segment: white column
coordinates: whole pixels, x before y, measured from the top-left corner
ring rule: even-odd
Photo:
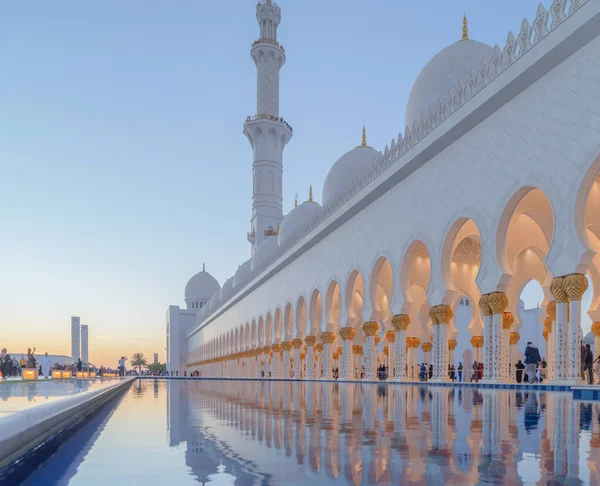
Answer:
[[[492,311],[489,302],[490,295],[486,294],[481,296],[479,303],[480,308],[484,316],[484,329],[483,352],[484,379],[490,379],[492,375],[492,368],[493,326]]]
[[[402,381],[406,380],[408,375],[406,367],[407,362],[406,341],[406,330],[410,322],[410,317],[405,314],[399,314],[392,317],[392,325],[395,329],[394,352],[394,361],[395,373],[394,377],[395,381]]]
[[[316,336],[308,336],[304,339],[307,345],[306,362],[306,379],[310,380],[315,379],[314,370],[314,346],[316,342]]]
[[[586,276],[582,274],[572,274],[564,277],[564,289],[567,295],[569,303],[569,331],[568,364],[568,377],[570,380],[577,381],[582,379],[581,372],[581,299],[588,286]]]
[[[269,360],[270,346],[266,345],[264,346],[263,347],[263,369],[264,377],[265,379],[269,378]]]
[[[375,335],[378,329],[378,324],[374,321],[368,321],[363,324],[362,328],[365,335],[364,353],[365,363],[365,373],[364,380],[374,380],[377,378],[376,369],[376,364]]]
[[[335,334],[332,332],[323,332],[320,337],[323,342],[322,363],[322,379],[327,380],[333,379],[332,366],[332,346],[335,339]]]
[[[507,381],[511,380],[511,361],[510,338],[510,330],[514,322],[514,317],[512,313],[508,312],[504,312],[503,315],[502,346],[502,373],[501,375],[502,379]]]
[[[302,379],[302,370],[301,353],[302,339],[298,338],[292,339],[292,345],[294,349],[294,379]]]
[[[448,342],[448,327],[453,314],[451,307],[447,305],[439,305],[431,308],[429,313],[433,323],[434,333],[434,341],[433,345],[434,355],[433,359],[434,371],[434,379],[438,381],[449,381],[448,372],[449,355]]]
[[[280,354],[281,350],[281,344],[276,343],[271,346],[273,352],[272,363],[272,378],[281,378],[281,358]]]
[[[353,339],[354,339],[356,332],[354,328],[350,327],[345,327],[340,329],[339,333],[342,340],[342,357],[341,374],[340,378],[346,380],[350,380],[354,379],[353,355],[352,350]]]

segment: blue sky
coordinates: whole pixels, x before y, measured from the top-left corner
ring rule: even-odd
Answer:
[[[159,352],[163,360],[166,306],[183,302],[184,283],[206,263],[208,269],[222,284],[250,254],[245,237],[251,214],[251,149],[241,130],[245,117],[255,111],[255,67],[249,56],[250,45],[258,36],[254,1],[143,0],[88,2],[65,0],[58,2],[1,2],[0,9],[0,150],[2,221],[0,244],[0,322],[18,331],[8,335],[9,348],[30,344],[65,354],[69,350],[70,315],[79,315],[90,327],[91,348],[109,350],[95,356],[105,364],[123,352]],[[423,65],[439,50],[460,38],[463,11],[468,13],[470,38],[503,46],[509,29],[518,34],[523,16],[534,19],[538,0],[506,0],[498,3],[476,0],[413,2],[396,0],[315,2],[280,0],[283,19],[278,34],[288,56],[281,75],[281,114],[294,128],[294,137],[284,153],[284,212],[292,208],[295,192],[304,197],[312,183],[318,199],[328,169],[339,156],[359,143],[363,121],[367,124],[369,143],[380,150],[404,129],[404,110],[411,85]]]

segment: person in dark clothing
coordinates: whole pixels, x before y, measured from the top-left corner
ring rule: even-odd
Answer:
[[[433,375],[433,366],[431,363],[429,366],[429,371],[428,376],[430,380],[432,379]]]
[[[82,371],[83,367],[81,359],[79,358],[77,362],[77,371]]]
[[[463,365],[462,362],[459,362],[458,369],[457,368],[458,374],[458,381],[461,382],[462,382]]]
[[[528,379],[528,383],[535,383],[537,380],[536,370],[538,365],[541,361],[541,357],[538,348],[534,346],[531,342],[528,342],[524,353],[525,359],[525,366],[527,371]]]
[[[593,371],[593,363],[594,361],[592,352],[590,346],[590,344],[586,344],[585,347],[586,352],[585,355],[585,362],[584,371],[587,370],[588,372],[588,382],[591,386],[594,382]],[[583,374],[582,377],[583,379]]]
[[[584,379],[584,374],[586,367],[586,363],[587,349],[584,345],[582,341],[581,344],[580,358],[581,372],[581,378]]]
[[[525,365],[523,364],[521,360],[520,359],[516,365],[515,364],[516,371],[516,375],[517,383],[522,383],[523,377],[523,370],[525,369]]]

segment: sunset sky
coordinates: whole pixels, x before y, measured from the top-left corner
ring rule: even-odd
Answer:
[[[55,354],[70,354],[70,316],[77,315],[89,328],[91,362],[114,366],[119,356],[140,352],[165,360],[165,318],[168,304],[183,304],[184,284],[206,262],[207,270],[223,283],[250,254],[246,233],[250,228],[252,151],[241,129],[246,116],[255,112],[255,67],[248,54],[258,34],[254,0],[211,1],[183,0],[172,2],[145,0],[87,2],[64,0],[60,2],[3,2],[0,6],[0,204],[0,346],[18,354],[30,346]],[[404,110],[411,85],[424,64],[438,51],[460,38],[464,10],[468,13],[470,38],[503,46],[510,29],[517,34],[524,16],[533,21],[539,0],[405,2],[396,0],[318,2],[318,10],[308,1],[278,0],[283,16],[278,37],[286,49],[287,62],[281,73],[281,114],[294,128],[294,136],[284,155],[284,213],[293,206],[295,192],[304,198],[311,183],[318,196],[328,170],[338,157],[360,142],[362,124],[367,126],[369,144],[380,150],[404,129]],[[528,289],[523,297],[529,307],[540,301],[539,291]]]

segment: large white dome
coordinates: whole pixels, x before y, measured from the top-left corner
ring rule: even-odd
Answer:
[[[328,173],[323,187],[322,196],[322,203],[324,206],[344,191],[346,187],[356,180],[364,168],[368,166],[375,158],[379,154],[376,150],[366,144],[365,134],[363,130],[363,144],[354,148],[343,155],[336,161]]]
[[[285,246],[296,237],[303,227],[306,224],[322,211],[321,207],[318,203],[309,200],[292,209],[284,219],[281,225],[278,238],[278,242],[279,246]]]
[[[188,282],[185,288],[185,301],[208,301],[215,293],[220,291],[220,286],[217,280],[204,269],[192,277]]]
[[[278,248],[277,237],[273,236],[268,237],[258,245],[254,253],[253,257],[251,261],[251,270],[254,271],[262,267],[273,260],[277,254]]]
[[[223,303],[224,302],[229,299],[229,298],[233,293],[233,276],[225,281],[220,293],[220,299]]]
[[[410,92],[405,114],[405,122],[407,127],[412,127],[414,121],[419,121],[422,113],[427,116],[430,106],[436,104],[439,99],[445,99],[450,91],[454,91],[461,80],[465,84],[471,73],[479,70],[482,60],[489,61],[493,53],[493,48],[487,44],[469,39],[465,39],[455,43],[438,52],[423,68],[417,77]]]

